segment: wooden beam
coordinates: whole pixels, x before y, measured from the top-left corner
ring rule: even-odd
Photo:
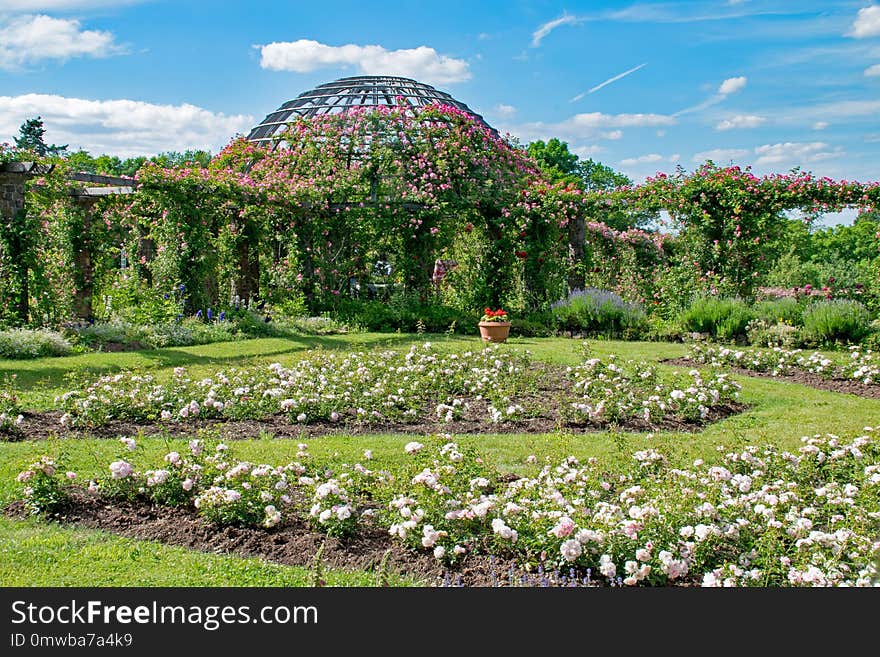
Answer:
[[[33,162],[25,162],[9,162],[4,164],[0,164],[0,173],[16,173],[34,176],[47,175],[54,170],[55,165],[44,165]]]
[[[71,188],[70,195],[74,197],[97,197],[113,195],[128,195],[134,193],[134,189],[130,186],[124,186],[120,187],[102,187],[80,188]]]
[[[67,178],[72,181],[113,185],[119,187],[133,187],[137,185],[137,181],[131,178],[127,178],[114,176],[99,175],[81,172],[73,172],[68,174]]]

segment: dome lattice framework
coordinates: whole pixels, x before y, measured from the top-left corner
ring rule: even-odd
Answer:
[[[408,78],[384,76],[362,76],[345,78],[321,85],[313,90],[302,93],[295,99],[287,102],[266,117],[259,125],[252,129],[247,138],[251,142],[270,144],[278,142],[288,123],[300,117],[311,117],[323,115],[347,113],[354,109],[405,105],[415,111],[430,105],[446,105],[454,107],[472,116],[476,122],[497,133],[481,116],[450,95],[431,86]]]

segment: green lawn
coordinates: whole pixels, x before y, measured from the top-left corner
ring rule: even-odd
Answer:
[[[313,575],[308,569],[269,563],[258,559],[203,553],[150,541],[138,541],[97,531],[88,531],[48,524],[37,520],[19,521],[0,518],[0,582],[4,586],[204,586],[268,586],[291,587],[311,586]],[[362,572],[348,572],[323,569],[322,577],[328,586],[370,586],[376,584],[376,574]],[[414,581],[394,576],[386,582],[391,585],[414,585]]]
[[[751,407],[745,412],[710,426],[700,433],[616,434],[574,434],[566,431],[540,435],[484,435],[456,437],[461,444],[474,446],[500,468],[523,473],[535,471],[525,460],[531,454],[559,459],[568,455],[597,458],[612,469],[637,449],[654,446],[676,463],[687,465],[696,458],[715,459],[719,444],[728,447],[770,443],[796,450],[801,436],[823,433],[851,435],[867,425],[880,425],[880,402],[766,379],[735,377],[743,386],[741,399]],[[308,585],[308,571],[236,557],[205,554],[68,527],[0,519],[0,585]],[[339,336],[264,339],[130,353],[96,353],[28,361],[0,360],[0,376],[16,372],[26,408],[48,409],[54,396],[66,390],[65,376],[69,371],[84,374],[148,368],[160,377],[169,376],[173,367],[185,365],[196,374],[235,364],[294,360],[305,349],[367,349],[375,347],[407,349],[412,342],[430,341],[440,350],[482,347],[477,337],[421,336],[367,333]],[[98,475],[119,452],[119,444],[112,440],[62,438],[46,442],[0,443],[0,504],[15,499],[20,488],[14,477],[24,465],[45,452],[61,458],[65,467],[76,471],[84,478]],[[371,435],[312,438],[309,451],[319,460],[354,462],[369,448],[374,452],[374,467],[392,470],[404,460],[402,447],[412,436]],[[687,347],[681,344],[590,341],[593,353],[654,361],[687,354]],[[513,338],[503,348],[529,349],[536,358],[561,365],[579,362],[580,341],[564,339]],[[297,441],[266,438],[235,443],[236,456],[253,461],[282,464],[294,459]],[[340,585],[370,585],[373,573],[327,573],[328,583]],[[150,454],[158,456],[172,446],[181,448],[183,441],[151,437],[137,441]]]

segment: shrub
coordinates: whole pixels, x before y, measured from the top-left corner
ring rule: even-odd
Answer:
[[[880,351],[880,319],[874,319],[869,326],[869,332],[862,341],[865,346],[876,351]]]
[[[69,329],[76,342],[90,348],[103,349],[112,344],[117,344],[129,349],[156,348],[188,346],[240,339],[237,324],[227,321],[203,322],[194,318],[188,318],[180,321],[169,321],[140,325],[125,320],[117,319]]]
[[[549,337],[553,334],[552,325],[553,320],[551,315],[547,314],[534,314],[523,318],[515,318],[511,320],[511,334],[523,337]]]
[[[339,322],[330,317],[324,316],[295,316],[283,321],[283,325],[291,330],[296,332],[314,335],[323,335],[349,333],[351,330],[347,324]]]
[[[20,433],[20,427],[23,421],[22,410],[14,386],[16,375],[6,376],[0,381],[0,434],[17,435]]]
[[[235,340],[239,338],[235,325],[228,321],[203,322],[192,317],[178,322],[169,322],[146,326],[142,328],[143,337],[141,341],[145,345],[153,348],[179,346],[188,346]]]
[[[648,324],[642,307],[638,304],[627,302],[614,292],[592,288],[581,290],[573,290],[566,299],[555,302],[550,308],[557,328],[573,332],[578,331],[592,335],[603,335],[607,337],[634,337],[640,334]]]
[[[810,339],[819,344],[844,343],[855,343],[870,332],[870,314],[863,304],[855,301],[839,300],[825,300],[814,303],[805,310],[803,317],[805,335]]]
[[[93,348],[98,348],[110,343],[117,343],[122,344],[128,342],[128,335],[131,329],[129,324],[121,320],[113,320],[69,328],[68,332],[76,343]]]
[[[756,319],[749,322],[747,329],[748,341],[750,345],[758,346],[792,348],[800,346],[803,342],[802,332],[798,327],[783,323],[772,323],[763,319]]]
[[[755,304],[753,311],[756,318],[771,324],[776,323],[784,323],[793,326],[802,326],[804,307],[795,297],[783,297],[783,298],[761,301]]]
[[[48,456],[42,456],[39,460],[32,463],[23,471],[19,473],[17,479],[19,483],[24,484],[23,495],[26,507],[30,513],[51,515],[62,511],[69,502],[68,489],[65,485],[58,464]],[[65,476],[69,480],[75,478],[75,473],[70,472]]]
[[[137,342],[139,346],[150,348],[189,346],[196,344],[193,328],[188,324],[173,322],[167,322],[139,327],[138,338],[131,343]]]
[[[259,314],[253,311],[245,309],[230,312],[229,320],[234,324],[236,330],[245,335],[252,337],[276,337],[284,334],[271,320],[271,314]]]
[[[655,315],[651,315],[648,319],[647,327],[643,338],[650,341],[683,342],[683,337],[681,327],[678,322]]]
[[[11,329],[0,332],[0,357],[14,359],[26,359],[50,356],[61,356],[70,354],[73,348],[69,341],[62,334],[46,329]]]
[[[712,337],[724,341],[732,341],[745,336],[748,324],[753,318],[753,312],[743,300],[736,298],[698,297],[680,316],[680,321],[684,330],[692,332],[707,333]]]
[[[400,303],[394,300],[388,303],[376,301],[343,300],[332,313],[337,321],[355,324],[366,330],[381,332],[417,332],[440,333],[446,332],[453,324],[455,332],[473,332],[479,316],[474,313],[468,314],[451,307],[438,304]]]

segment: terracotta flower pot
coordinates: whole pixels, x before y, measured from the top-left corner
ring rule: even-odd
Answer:
[[[496,343],[501,343],[505,342],[509,334],[511,323],[509,322],[479,322],[479,327],[482,339],[485,341]]]

